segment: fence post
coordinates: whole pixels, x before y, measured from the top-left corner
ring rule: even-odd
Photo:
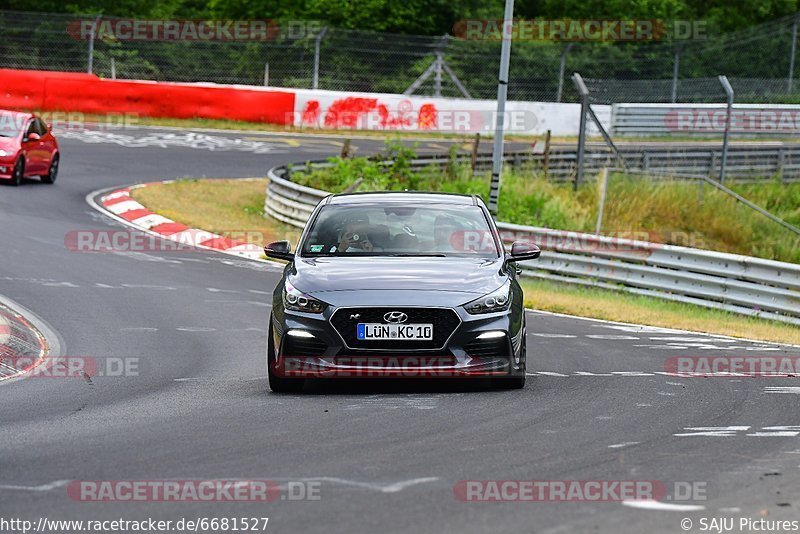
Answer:
[[[676,47],[674,52],[673,63],[673,76],[672,83],[671,102],[676,104],[677,98],[677,89],[679,69],[680,57],[680,48]]]
[[[729,138],[729,134],[731,123],[732,109],[734,97],[734,92],[726,76],[722,75],[718,77],[727,95],[727,111],[723,143],[722,159],[721,161],[719,182],[724,184],[728,151]]]
[[[589,92],[580,74],[575,72],[572,77],[573,81],[580,96],[581,104],[579,127],[579,132],[576,163],[576,174],[573,187],[576,192],[583,177],[583,173],[585,145],[585,140],[586,120]]]
[[[264,74],[264,86],[269,86],[269,63],[267,62],[265,63]]]
[[[551,145],[551,131],[549,128],[546,133],[545,142],[544,152],[543,157],[543,169],[544,179],[547,180],[549,171],[549,164]]]
[[[480,141],[480,133],[475,133],[475,139],[473,143],[471,154],[471,168],[473,176],[475,175]]]
[[[111,72],[111,76],[112,80],[116,80],[116,75],[115,58],[111,56],[110,60]]]
[[[562,98],[564,77],[566,58],[568,53],[574,44],[575,43],[568,43],[562,52],[560,59],[559,78],[556,98],[556,102],[561,102]]]
[[[599,201],[598,214],[596,222],[595,235],[600,235],[602,224],[605,200],[607,191],[608,169],[607,167],[602,167],[599,178],[600,180],[600,197]]]
[[[94,48],[95,36],[97,32],[97,26],[102,18],[102,15],[98,15],[92,25],[92,32],[89,38],[88,49],[88,59],[87,74],[93,74]]]
[[[438,51],[436,54],[434,78],[434,96],[438,98],[441,97],[442,80],[443,60],[442,54]]]
[[[795,61],[796,51],[797,34],[798,24],[798,14],[794,18],[792,28],[792,39],[790,55],[790,59],[788,76],[787,81],[787,93],[792,93],[793,78],[793,74]]]
[[[319,79],[319,69],[320,51],[320,47],[321,41],[327,31],[328,27],[323,27],[320,32],[315,39],[314,63],[313,70],[313,74],[312,89],[318,89]]]

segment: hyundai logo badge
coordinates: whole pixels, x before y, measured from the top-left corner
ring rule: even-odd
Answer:
[[[406,313],[398,311],[393,311],[387,313],[383,316],[384,320],[389,323],[404,323],[409,319]]]

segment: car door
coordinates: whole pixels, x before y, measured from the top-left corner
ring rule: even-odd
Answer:
[[[36,122],[37,131],[40,132],[42,142],[41,146],[42,150],[43,166],[44,171],[48,173],[55,149],[55,139],[50,128],[48,126],[43,119],[37,117],[35,120]]]
[[[34,119],[29,119],[26,125],[22,140],[22,153],[25,159],[25,176],[37,175],[41,171],[40,150],[40,141],[28,139],[31,134],[37,133]]]

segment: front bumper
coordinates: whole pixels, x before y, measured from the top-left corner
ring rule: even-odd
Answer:
[[[445,308],[458,316],[458,323],[441,344],[408,341],[403,344],[395,343],[388,349],[386,343],[354,347],[351,338],[349,344],[340,330],[347,328],[355,329],[355,325],[342,325],[341,315],[336,328],[330,319],[333,315],[355,311],[355,307],[339,308],[330,307],[321,314],[300,313],[276,309],[273,325],[274,345],[277,349],[273,370],[278,376],[317,378],[393,378],[496,377],[509,376],[524,372],[521,323],[514,320],[512,310],[484,315],[471,315],[461,308]],[[498,337],[484,338],[478,337],[489,332]],[[407,310],[411,308],[430,309],[422,307],[402,307]],[[299,332],[305,337],[296,337]]]

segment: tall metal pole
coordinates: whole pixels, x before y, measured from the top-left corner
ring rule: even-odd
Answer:
[[[726,76],[720,74],[719,79],[727,95],[727,113],[724,133],[722,157],[719,182],[724,183],[726,169],[726,165],[728,153],[729,133],[731,125],[732,109],[734,97],[734,91]]]
[[[312,89],[318,89],[319,77],[320,44],[322,39],[327,31],[327,27],[323,27],[319,34],[317,36],[315,40],[314,64],[313,69],[313,74]]]
[[[494,140],[492,174],[488,208],[493,215],[497,215],[501,173],[503,164],[504,130],[505,109],[507,94],[513,20],[513,14],[514,0],[506,0],[503,25],[503,34],[497,95],[497,111],[495,135]]]
[[[442,79],[443,61],[442,54],[439,52],[436,53],[435,67],[434,86],[434,96],[438,98],[441,97]]]
[[[673,67],[673,78],[672,83],[671,102],[676,104],[677,98],[677,90],[679,69],[680,57],[680,49],[676,47],[674,52]]]
[[[572,47],[574,43],[568,43],[562,52],[560,59],[559,78],[556,98],[556,102],[561,102],[562,98],[565,67],[567,55]]]
[[[580,96],[581,102],[579,126],[579,132],[576,162],[576,176],[573,186],[576,192],[583,178],[585,145],[586,122],[589,92],[588,89],[579,73],[574,73],[572,77],[573,81]]]
[[[793,21],[792,32],[792,41],[791,45],[790,58],[789,71],[787,81],[787,93],[792,93],[793,76],[796,52],[797,33],[798,27],[798,16],[795,16]]]
[[[88,50],[88,59],[87,74],[93,74],[94,50],[95,36],[97,32],[97,27],[103,15],[99,15],[95,20],[92,25],[92,32],[89,39]]]

